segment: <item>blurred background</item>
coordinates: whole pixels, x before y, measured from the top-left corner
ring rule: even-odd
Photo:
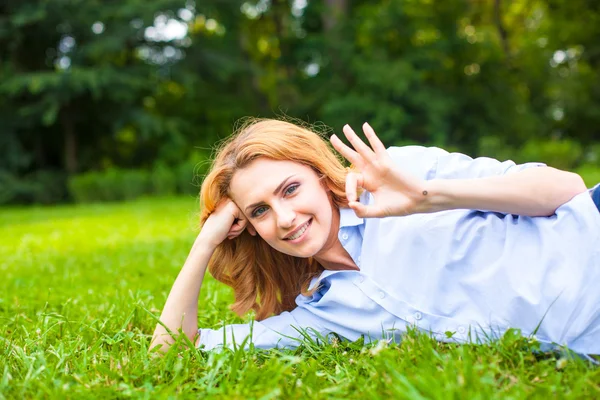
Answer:
[[[339,130],[346,122],[357,128],[368,120],[387,145],[420,144],[521,162],[539,161],[581,173],[589,185],[600,180],[600,2],[596,0],[383,0],[186,0],[4,0],[0,2],[0,204],[36,204],[123,200],[145,195],[197,194],[198,188],[192,181],[193,174],[202,175],[213,144],[231,133],[236,121],[243,116],[271,117],[284,115]]]

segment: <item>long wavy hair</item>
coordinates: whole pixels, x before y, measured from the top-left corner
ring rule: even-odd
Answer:
[[[236,171],[244,168],[257,158],[264,157],[269,159],[293,161],[311,167],[318,175],[324,187],[328,189],[331,201],[337,208],[347,206],[345,187],[346,169],[321,136],[308,128],[284,121],[269,119],[249,119],[231,136],[219,146],[211,167],[202,184],[200,194],[200,221],[201,227],[223,198],[229,198],[230,183]],[[323,267],[312,258],[298,258],[279,252],[268,245],[259,235],[252,236],[246,230],[234,240],[226,240],[217,247],[209,263],[208,268],[213,277],[234,289],[235,301],[230,308],[240,316],[251,310],[255,311],[257,321],[269,316],[294,309],[296,296],[301,293],[308,294],[308,286],[312,278],[323,272]]]

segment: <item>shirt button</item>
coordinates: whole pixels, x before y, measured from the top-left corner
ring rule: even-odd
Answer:
[[[347,240],[349,236],[347,235],[349,234],[344,233],[343,235],[342,233],[342,238],[343,240]]]
[[[386,298],[385,297],[385,293],[382,291],[379,292],[379,297],[382,299]]]
[[[421,320],[422,318],[422,314],[419,312],[415,312],[414,314],[414,318],[417,320]]]
[[[459,326],[457,329],[458,333],[463,334],[467,331],[466,330],[464,326]]]

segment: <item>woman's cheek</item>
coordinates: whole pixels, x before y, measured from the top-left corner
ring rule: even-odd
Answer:
[[[258,235],[264,240],[270,240],[273,238],[274,234],[273,229],[270,228],[270,226],[267,221],[260,221],[259,223],[255,223],[254,226]]]

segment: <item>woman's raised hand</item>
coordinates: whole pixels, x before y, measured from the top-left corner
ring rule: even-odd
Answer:
[[[241,211],[231,199],[226,199],[217,205],[216,209],[208,218],[204,224],[200,233],[199,238],[201,242],[211,245],[215,248],[226,239],[233,239],[241,234],[245,229],[249,229],[249,232],[254,235],[255,231]]]
[[[374,217],[403,216],[425,211],[424,206],[427,192],[424,187],[425,181],[416,178],[399,170],[394,164],[382,143],[368,123],[364,123],[363,131],[370,144],[370,147],[365,144],[348,125],[344,126],[343,131],[346,137],[354,148],[353,149],[346,145],[334,134],[331,138],[331,142],[335,149],[341,153],[355,167],[355,171],[349,172],[346,179],[346,195],[350,206],[359,217]],[[358,202],[357,192],[359,187],[368,191],[373,195],[375,200],[374,204],[366,205]]]

